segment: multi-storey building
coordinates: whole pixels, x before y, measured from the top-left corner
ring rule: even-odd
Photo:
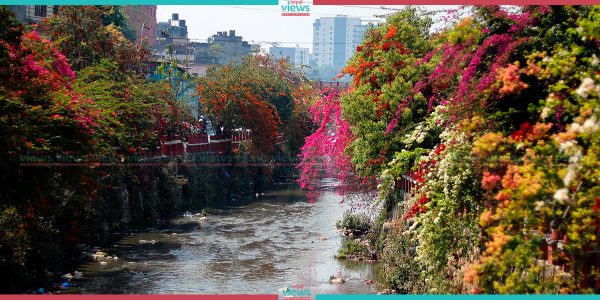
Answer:
[[[303,48],[298,45],[295,47],[271,47],[269,50],[269,54],[274,57],[278,59],[285,58],[289,59],[291,63],[295,65],[296,67],[300,67],[305,66],[309,64],[309,48]]]
[[[24,24],[30,24],[42,22],[41,21],[46,18],[49,17],[58,12],[59,6],[55,5],[10,5],[6,7],[15,14],[18,21]]]
[[[344,15],[339,15],[335,17],[323,17],[316,20],[313,25],[313,59],[314,63],[317,68],[326,67],[332,67],[336,69],[342,69],[346,62],[353,54],[360,41],[357,42],[356,33],[362,31],[361,18],[356,18],[348,17]]]
[[[153,48],[155,57],[159,59],[167,59],[169,55],[169,48],[173,49],[171,55],[179,61],[182,62],[193,62],[194,58],[194,48],[190,46],[190,41],[188,37],[188,29],[185,20],[179,18],[179,14],[173,13],[171,19],[166,22],[160,22],[157,24],[156,31],[157,40]]]
[[[230,63],[238,63],[245,57],[252,53],[252,46],[240,36],[236,35],[235,30],[229,30],[229,32],[225,31],[219,32],[208,39],[206,43],[194,43],[192,44],[196,52],[196,62],[202,64],[215,64],[224,65]]]
[[[136,43],[140,44],[146,40],[150,46],[155,46],[157,39],[157,20],[156,13],[157,5],[134,5],[132,6],[123,6],[123,13],[127,16],[127,20],[136,33]]]

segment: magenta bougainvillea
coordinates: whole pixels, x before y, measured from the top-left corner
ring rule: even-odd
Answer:
[[[299,180],[301,187],[309,191],[309,200],[314,202],[319,194],[320,180],[325,177],[333,178],[339,181],[338,191],[344,192],[349,188],[348,184],[352,181],[353,174],[349,156],[345,153],[345,149],[353,139],[352,133],[350,132],[348,122],[342,118],[341,112],[339,94],[336,92],[332,92],[317,100],[310,109],[310,113],[314,123],[317,127],[313,134],[307,137],[300,156],[301,160],[299,167],[301,173]]]

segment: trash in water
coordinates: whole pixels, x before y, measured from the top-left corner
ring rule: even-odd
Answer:
[[[75,271],[73,277],[73,278],[78,280],[79,279],[83,278],[83,273],[78,271]]]
[[[74,276],[72,274],[68,273],[63,275],[62,274],[61,279],[65,280],[69,280],[73,279]]]
[[[155,244],[156,242],[156,240],[139,240],[139,243],[142,244]]]

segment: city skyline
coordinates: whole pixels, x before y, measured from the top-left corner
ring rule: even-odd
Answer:
[[[207,38],[219,31],[234,30],[247,41],[251,43],[259,43],[267,52],[274,42],[283,47],[300,47],[309,48],[311,53],[313,52],[313,24],[319,17],[334,17],[338,15],[345,15],[349,17],[359,17],[365,22],[383,20],[382,18],[376,18],[375,15],[381,15],[392,12],[388,9],[382,9],[381,5],[367,6],[311,6],[310,16],[304,17],[297,17],[281,16],[281,6],[171,6],[159,5],[157,11],[157,18],[158,22],[165,21],[171,18],[172,13],[179,13],[179,17],[187,20],[190,40],[195,41],[206,42]],[[398,9],[404,6],[385,6],[389,8]]]

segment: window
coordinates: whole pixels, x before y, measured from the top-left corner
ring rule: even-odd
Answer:
[[[46,17],[47,15],[47,6],[45,5],[35,5],[34,8],[34,16],[39,17]]]

